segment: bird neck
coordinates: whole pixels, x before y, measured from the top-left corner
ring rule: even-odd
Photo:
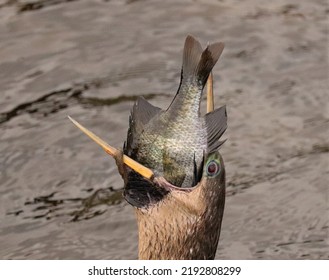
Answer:
[[[194,203],[191,201],[184,205],[178,204],[174,199],[168,198],[167,201],[163,202],[158,205],[148,209],[136,209],[139,234],[139,259],[183,259],[187,260],[192,259],[214,259],[220,234],[221,223],[225,199],[221,194],[220,199],[213,201],[209,204],[202,203],[197,203],[197,208],[192,209],[188,207]]]

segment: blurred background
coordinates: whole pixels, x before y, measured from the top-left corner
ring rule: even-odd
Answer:
[[[133,208],[123,200],[120,191],[123,185],[114,161],[72,124],[66,116],[70,115],[115,147],[122,147],[127,131],[130,110],[136,97],[142,95],[154,105],[165,108],[169,105],[179,85],[183,46],[186,35],[192,34],[205,45],[209,42],[222,41],[227,45],[214,70],[215,107],[228,105],[228,129],[224,137],[229,139],[221,149],[226,164],[227,180],[227,197],[221,236],[216,258],[223,259],[329,259],[328,228],[328,172],[328,124],[329,116],[328,93],[328,3],[324,0],[284,0],[272,1],[202,0],[198,1],[104,0],[0,0],[0,259],[137,259],[137,229]]]

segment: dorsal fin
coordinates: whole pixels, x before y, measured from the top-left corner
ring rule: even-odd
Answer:
[[[127,137],[127,141],[124,144],[124,152],[129,156],[133,156],[133,151],[136,146],[135,144],[138,140],[140,135],[143,131],[145,125],[156,115],[161,112],[160,108],[154,106],[142,97],[138,97],[132,109],[131,114],[129,118],[129,125]]]
[[[145,125],[158,113],[162,110],[161,109],[151,104],[143,97],[138,97],[132,109],[132,111],[131,115],[133,119],[136,124]]]
[[[211,112],[210,112],[205,115],[205,120],[207,131],[207,154],[219,149],[218,148],[226,141],[219,141],[220,137],[222,136],[225,131],[227,127],[227,119],[226,106],[223,106]]]

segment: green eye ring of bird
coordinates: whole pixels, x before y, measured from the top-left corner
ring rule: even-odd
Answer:
[[[211,178],[215,177],[219,174],[221,170],[220,161],[216,159],[209,160],[206,166],[206,175]]]
[[[221,158],[218,152],[214,152],[214,153],[209,154],[206,159],[204,167],[204,171],[203,176],[204,176],[208,178],[215,178],[221,173],[223,169],[222,165]]]

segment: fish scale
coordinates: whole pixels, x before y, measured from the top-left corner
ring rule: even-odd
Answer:
[[[145,132],[141,135],[137,161],[157,171],[165,174],[164,176],[169,183],[178,186],[187,186],[191,187],[193,182],[193,176],[194,156],[199,159],[196,164],[200,164],[202,160],[203,152],[206,148],[206,130],[204,125],[200,119],[193,119],[193,123],[188,127],[186,118],[183,122],[176,122],[166,127],[161,136],[157,134],[159,122],[159,119],[155,119],[150,125],[145,128]],[[162,124],[166,124],[169,122],[165,122]]]

